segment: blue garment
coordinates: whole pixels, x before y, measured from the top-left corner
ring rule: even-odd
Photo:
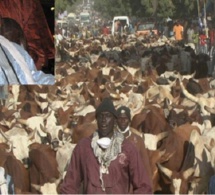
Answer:
[[[14,183],[11,176],[7,174],[6,177],[7,184],[8,188],[8,193],[11,194],[15,194]]]
[[[23,57],[29,68],[31,74],[36,85],[52,85],[56,82],[55,81],[54,75],[48,74],[43,73],[45,72],[39,71],[37,70],[33,60],[29,54],[24,49],[24,48],[19,45],[15,43],[12,43],[18,51]],[[26,79],[25,73],[24,75],[25,70],[22,70],[21,66],[19,65],[9,50],[2,45],[2,47],[15,72],[17,76],[20,83],[16,83],[19,84],[29,84]],[[0,69],[0,85],[3,85],[8,84],[6,76],[1,67]]]
[[[7,186],[7,190],[8,194],[13,194],[14,195],[15,193],[14,183],[13,180],[11,176],[7,174],[4,174],[5,180],[5,182]],[[2,194],[1,189],[0,187],[0,194]]]
[[[215,175],[211,177],[209,183],[209,187],[208,194],[215,194]]]

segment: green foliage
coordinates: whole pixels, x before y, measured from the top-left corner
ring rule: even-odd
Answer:
[[[123,15],[141,17],[153,17],[164,18],[171,17],[176,18],[183,17],[198,16],[197,5],[197,0],[94,0],[94,10],[100,12],[101,16],[107,19],[111,19],[117,15]],[[55,14],[62,10],[66,10],[69,12],[75,12],[75,8],[77,4],[82,4],[85,0],[55,0]],[[199,0],[201,5],[202,1],[203,0]],[[215,0],[209,0],[214,2]]]
[[[81,3],[82,2],[84,1],[82,0],[55,0],[55,15],[56,17],[58,13],[66,10],[69,12],[67,13],[71,12],[75,12],[76,5]]]
[[[102,16],[108,18],[112,18],[117,15],[124,15],[131,16],[132,14],[136,14],[134,13],[135,3],[136,1],[138,2],[139,0],[102,0],[94,0],[95,4],[94,5],[94,9],[102,14]]]
[[[178,17],[198,15],[197,8],[197,1],[195,0],[94,0],[95,4],[95,10],[100,12],[105,17],[111,18],[116,15],[131,15],[139,17],[153,17],[151,16],[158,17]]]

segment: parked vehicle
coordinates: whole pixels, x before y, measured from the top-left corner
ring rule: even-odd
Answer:
[[[82,26],[85,25],[89,24],[90,22],[90,14],[87,12],[81,12],[80,15],[80,22]]]
[[[70,21],[76,21],[76,14],[74,13],[69,13],[67,17],[67,20]]]
[[[120,32],[122,32],[125,25],[129,25],[128,26],[130,25],[129,18],[128,16],[115,16],[113,19],[112,24],[111,33],[113,36],[116,32],[115,26],[115,22],[118,21],[120,22],[120,26],[121,26]]]
[[[57,20],[56,23],[56,27],[60,29],[65,28],[67,28],[68,24],[69,23],[65,20]]]
[[[136,34],[137,36],[144,35],[150,35],[150,33],[152,33],[156,35],[158,34],[158,31],[155,25],[156,24],[152,22],[150,23],[146,22],[148,23],[140,23],[137,25]]]

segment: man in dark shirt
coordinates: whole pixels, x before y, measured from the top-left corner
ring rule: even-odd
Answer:
[[[96,117],[98,128],[90,137],[81,139],[73,151],[70,164],[63,182],[61,186],[61,194],[75,194],[80,193],[80,187],[83,181],[83,189],[81,193],[99,194],[103,194],[107,193],[112,194],[123,194],[130,193],[131,183],[133,188],[133,193],[144,194],[152,194],[152,188],[140,155],[133,143],[126,139],[124,139],[124,135],[116,129],[116,121],[117,113],[110,98],[105,98],[96,110]]]

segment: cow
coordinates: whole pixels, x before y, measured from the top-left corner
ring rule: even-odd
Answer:
[[[29,192],[30,186],[29,175],[28,171],[20,161],[10,152],[8,152],[3,149],[1,149],[0,152],[0,157],[1,155],[0,162],[0,166],[4,168],[5,169],[5,173],[11,176],[12,179],[14,184],[14,188],[15,194],[26,193],[24,192]]]
[[[182,166],[183,166],[184,160],[185,157],[189,147],[190,136],[193,130],[194,131],[200,132],[200,129],[196,126],[194,126],[189,124],[186,124],[182,125],[169,132],[168,137],[164,139],[159,149],[163,151],[164,150],[168,153],[173,154],[169,160],[161,164],[163,166],[169,169],[169,170],[178,172],[180,171]],[[169,184],[164,177],[163,177],[160,182],[162,182],[162,190],[164,190],[164,193],[169,193],[165,191],[166,188],[169,189]]]
[[[201,114],[204,118],[204,115],[206,118],[209,114],[210,117],[210,112],[209,112],[204,108],[207,107],[213,107],[211,108],[215,107],[215,104],[214,97],[206,97],[201,94],[198,94],[195,96],[188,92],[186,88],[184,86],[182,80],[180,83],[183,93],[187,98],[196,103],[199,105]],[[206,128],[210,128],[212,127],[211,122],[210,120],[204,120],[206,125]]]
[[[6,132],[5,133],[1,131],[1,135],[5,138],[5,142],[8,144],[9,144],[11,150],[18,160],[26,166],[26,168],[28,167],[29,163],[29,146],[32,142],[31,139],[31,135],[28,135],[28,134],[23,128],[19,126],[16,126]]]
[[[162,175],[163,173],[170,181],[171,182],[170,185],[169,190],[170,188],[171,193],[180,194],[184,194],[188,193],[189,187],[189,183],[196,179],[193,175],[195,170],[194,161],[195,153],[194,149],[194,145],[191,143],[189,143],[185,158],[184,158],[182,167],[177,171],[173,171],[164,166],[160,163],[157,163],[157,165]]]
[[[53,180],[52,182],[48,182],[42,185],[33,184],[33,182],[31,185],[33,188],[42,194],[46,195],[47,194],[51,194],[55,195],[59,194],[58,191],[58,186],[61,180],[60,178],[58,179],[53,178],[52,180]]]
[[[51,179],[54,178],[58,179],[60,176],[58,169],[57,170],[58,165],[56,159],[56,152],[48,145],[41,144],[37,143],[34,143],[29,146],[30,151],[29,152],[29,157],[31,161],[30,168],[29,166],[30,180],[31,184],[43,185],[46,183],[50,183],[52,182]],[[31,192],[38,193],[38,191],[31,187]]]

